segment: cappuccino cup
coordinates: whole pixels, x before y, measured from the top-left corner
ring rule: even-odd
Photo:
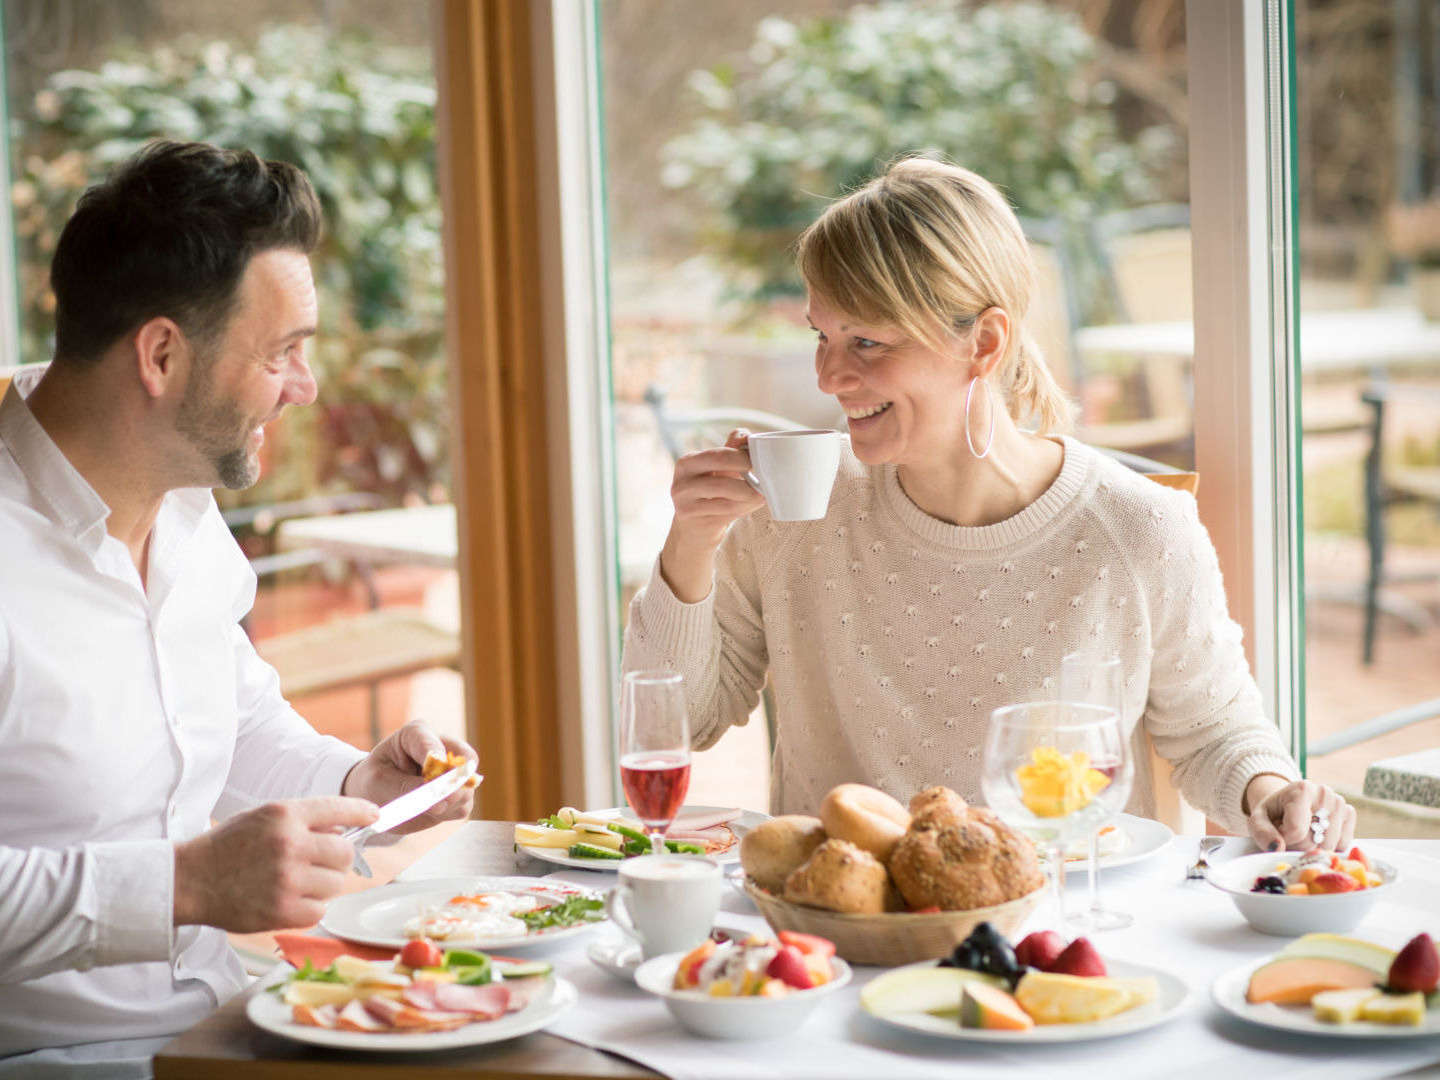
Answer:
[[[709,937],[719,907],[721,895],[721,873],[719,865],[706,857],[676,855],[646,855],[628,859],[619,867],[617,884],[606,897],[606,913],[621,931],[638,941],[645,959],[672,952],[687,951]]]
[[[745,477],[765,498],[773,519],[779,521],[816,520],[825,516],[839,463],[843,436],[835,430],[788,430],[753,434],[748,437],[748,449],[753,469]]]

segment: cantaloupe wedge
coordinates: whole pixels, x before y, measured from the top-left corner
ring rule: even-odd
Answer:
[[[1371,987],[1378,981],[1375,972],[1368,968],[1340,960],[1312,957],[1297,957],[1277,960],[1262,966],[1252,974],[1247,992],[1247,1001],[1253,1004],[1269,1002],[1280,1004],[1307,1004],[1320,992]]]
[[[1035,1022],[1020,1006],[1016,999],[1002,989],[977,982],[967,982],[962,986],[960,998],[960,1023],[962,1027],[1001,1030],[1023,1031],[1033,1028]]]

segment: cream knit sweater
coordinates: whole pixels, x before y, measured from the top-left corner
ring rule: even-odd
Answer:
[[[1248,781],[1261,771],[1299,777],[1262,705],[1242,652],[1240,628],[1229,618],[1217,558],[1191,495],[1159,486],[1081,443],[1065,437],[1063,469],[1051,487],[1022,512],[993,526],[960,528],[928,516],[907,498],[892,466],[866,467],[846,451],[824,520],[776,523],[763,508],[733,525],[718,554],[715,586],[701,603],[682,604],[656,570],[632,604],[623,660],[625,670],[664,666],[684,672],[695,748],[713,745],[729,725],[746,723],[769,671],[777,705],[771,812],[812,814],[832,785],[861,780],[901,799],[939,782],[980,804],[981,747],[989,715],[998,706],[1054,696],[1062,656],[1083,646],[1122,656],[1126,672],[1137,769],[1131,812],[1154,814],[1154,794],[1146,738],[1174,765],[1174,780],[1189,801],[1232,830],[1246,832],[1241,799]]]

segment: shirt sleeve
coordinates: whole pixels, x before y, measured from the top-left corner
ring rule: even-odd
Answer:
[[[338,794],[351,768],[366,756],[364,752],[336,738],[319,734],[291,707],[281,694],[277,672],[258,655],[240,625],[232,627],[237,685],[237,737],[229,777],[213,814],[221,819],[277,798]]]
[[[730,725],[745,725],[759,700],[769,662],[765,639],[751,529],[739,522],[729,533],[717,554],[715,579],[709,596],[692,605],[679,601],[662,576],[658,557],[648,583],[632,600],[621,667],[626,671],[656,668],[681,671],[684,679],[694,749],[704,749],[714,744]]]
[[[1158,752],[1174,764],[1173,778],[1186,799],[1230,830],[1243,835],[1248,831],[1241,800],[1250,781],[1260,773],[1275,773],[1292,780],[1300,778],[1296,765],[1282,744],[1276,725],[1264,715],[1262,699],[1243,652],[1242,629],[1229,615],[1217,553],[1188,493],[1167,493],[1159,515],[1158,548],[1148,586],[1151,609],[1152,656],[1145,722]]]

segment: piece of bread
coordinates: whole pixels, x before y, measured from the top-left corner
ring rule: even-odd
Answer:
[[[1034,844],[985,808],[969,807],[957,822],[937,826],[928,819],[920,819],[896,845],[888,864],[889,872],[912,910],[936,905],[943,910],[962,910],[995,905],[1022,897],[1044,885]]]
[[[808,859],[814,851],[826,838],[824,827],[818,818],[804,815],[782,815],[761,823],[744,835],[740,842],[740,861],[747,875],[761,887],[778,895],[783,892],[786,880],[792,872]]]
[[[938,827],[958,823],[969,808],[965,800],[950,788],[942,786],[933,786],[918,793],[910,800],[909,809],[912,816],[912,828],[916,827],[915,822],[920,821]]]
[[[427,782],[455,768],[466,766],[470,760],[463,755],[447,751],[443,757],[431,750],[422,764],[421,781]],[[474,788],[479,784],[479,778],[473,774],[464,783],[463,787]]]
[[[829,837],[848,841],[873,855],[883,863],[888,859],[894,847],[910,825],[911,815],[897,800],[879,789],[856,783],[846,783],[833,788],[822,801],[819,816]]]
[[[783,897],[788,901],[845,913],[873,914],[885,911],[888,877],[885,866],[870,853],[847,841],[831,838],[821,844],[806,862],[791,873],[785,882]]]

